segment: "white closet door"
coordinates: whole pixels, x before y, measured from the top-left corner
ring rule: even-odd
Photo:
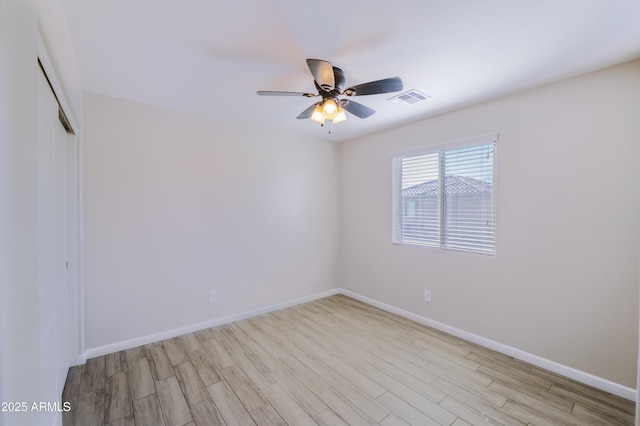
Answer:
[[[69,292],[67,276],[67,198],[66,165],[68,136],[58,118],[58,104],[42,71],[38,83],[38,250],[39,316],[40,338],[40,379],[39,388],[42,402],[55,404],[60,402],[69,364],[69,329],[68,312]],[[61,425],[61,413],[53,409],[46,409],[39,413],[41,418],[40,425]]]

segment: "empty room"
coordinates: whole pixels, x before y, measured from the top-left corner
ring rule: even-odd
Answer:
[[[640,5],[636,0],[463,0],[311,2],[290,0],[227,2],[52,0],[0,0],[0,426],[283,425],[637,425],[640,257]]]

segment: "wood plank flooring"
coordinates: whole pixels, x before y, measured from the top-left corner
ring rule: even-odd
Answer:
[[[116,425],[120,426],[289,425],[384,425],[509,425],[632,425],[634,421],[634,403],[600,391],[340,295],[323,299],[237,322],[88,360],[86,365],[70,369],[63,397],[73,408],[62,417],[64,426]]]

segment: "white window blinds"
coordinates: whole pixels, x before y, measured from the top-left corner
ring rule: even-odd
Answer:
[[[427,147],[393,156],[393,239],[395,243],[416,244],[491,254],[495,254],[495,149],[498,135],[489,135],[446,144],[437,149]]]

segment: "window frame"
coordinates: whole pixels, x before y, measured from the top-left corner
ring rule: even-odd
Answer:
[[[412,148],[394,152],[390,154],[392,162],[392,243],[399,245],[405,245],[438,248],[443,250],[463,252],[482,255],[495,256],[497,251],[497,159],[498,133],[492,133]],[[445,230],[443,223],[444,200],[443,191],[444,181],[442,177],[444,173],[444,157],[443,152],[453,150],[493,144],[492,196],[492,204],[494,224],[493,229],[493,250],[482,250],[465,247],[450,247],[443,237]],[[438,241],[434,243],[407,241],[403,237],[403,225],[402,220],[403,216],[402,177],[402,160],[408,157],[433,154],[438,154],[438,178],[439,184],[437,204],[438,214],[438,223],[437,227]]]

